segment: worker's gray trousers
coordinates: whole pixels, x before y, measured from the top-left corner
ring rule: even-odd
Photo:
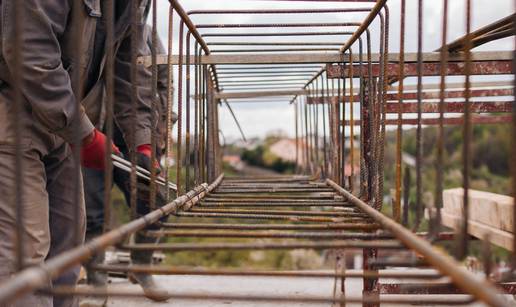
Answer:
[[[85,228],[85,215],[82,177],[79,172],[79,186],[77,187],[76,176],[77,172],[70,146],[57,136],[36,128],[30,131],[24,131],[20,158],[23,166],[21,179],[16,180],[15,159],[15,149],[12,138],[3,138],[2,123],[0,123],[0,283],[5,281],[16,272],[16,249],[17,243],[16,230],[17,224],[22,227],[22,237],[20,241],[26,265],[34,265],[83,243]],[[61,307],[78,306],[75,298],[54,298],[32,294],[22,297],[9,306],[24,307]],[[78,266],[63,274],[59,279],[48,282],[48,287],[62,285],[76,285],[80,267]],[[17,186],[22,187],[22,201],[15,204],[15,191]],[[16,205],[21,205],[23,220],[18,222],[16,216]]]

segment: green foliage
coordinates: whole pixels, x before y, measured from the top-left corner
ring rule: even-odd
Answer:
[[[264,149],[261,145],[251,150],[247,150],[246,148],[242,154],[241,159],[251,165],[258,166],[262,166],[262,168],[265,164],[263,159]]]
[[[469,153],[472,160],[472,166],[470,180],[470,188],[499,194],[510,195],[511,188],[510,184],[509,171],[511,131],[508,125],[499,124],[495,125],[474,125],[472,133],[472,141]],[[442,169],[444,174],[443,183],[444,189],[462,187],[463,182],[464,138],[462,126],[449,126],[444,129],[444,148]],[[438,127],[427,127],[422,130],[422,177],[423,205],[435,205],[436,177],[437,171]],[[390,190],[395,188],[396,131],[390,131],[386,134],[384,195],[390,195]],[[409,198],[409,228],[415,224],[416,177],[416,170],[411,167],[410,172],[411,179]],[[416,157],[416,129],[403,130],[403,142],[402,148],[403,152]],[[496,260],[506,260],[509,253],[501,248],[493,248],[493,254]],[[478,241],[471,244],[470,254],[477,256],[481,254]],[[391,201],[387,200],[382,211],[387,214],[392,215]],[[454,242],[449,242],[441,246],[453,254]],[[425,231],[428,227],[427,220],[423,220],[419,228],[420,231]]]
[[[283,160],[275,155],[269,150],[269,146],[274,143],[269,138],[264,146],[261,145],[256,147],[255,149],[249,150],[246,149],[242,154],[241,159],[246,162],[250,165],[271,169],[279,173],[294,173],[296,167],[295,163]]]

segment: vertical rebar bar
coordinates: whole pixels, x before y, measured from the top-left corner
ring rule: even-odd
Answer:
[[[111,191],[113,179],[113,168],[111,156],[111,147],[113,135],[113,121],[114,99],[114,48],[113,44],[114,40],[114,12],[115,8],[113,0],[108,0],[104,2],[104,9],[106,16],[106,38],[105,42],[106,56],[105,76],[106,80],[106,114],[105,125],[106,145],[107,153],[105,157],[104,190],[104,212],[103,231],[106,232],[110,230],[111,212]]]
[[[168,183],[170,176],[170,158],[172,151],[172,124],[173,102],[173,34],[174,9],[170,5],[168,15],[168,40],[167,53],[168,51],[167,60],[167,98],[166,121],[166,129],[165,136],[166,134],[165,167],[165,179]],[[166,189],[166,198],[170,200],[170,189]]]
[[[191,154],[190,150],[191,132],[191,121],[190,100],[191,102],[190,91],[191,70],[190,63],[191,65],[190,57],[191,33],[192,32],[188,31],[186,39],[186,67],[185,90],[186,91],[185,98],[186,105],[185,106],[186,110],[185,137],[185,190],[189,190],[190,186],[190,173],[191,163],[190,158]]]
[[[156,184],[157,170],[154,166],[159,164],[156,159],[157,147],[157,137],[156,133],[158,122],[158,116],[157,112],[159,103],[158,100],[159,98],[157,89],[158,81],[157,51],[158,40],[157,27],[157,1],[152,1],[152,12],[151,49],[151,56],[152,60],[151,69],[152,74],[151,81],[151,90],[152,98],[151,105],[153,110],[151,113],[151,125],[153,128],[151,131],[151,158],[150,181],[150,197],[149,206],[151,210],[156,209],[156,194],[157,190]]]
[[[466,11],[466,37],[464,55],[465,53],[465,62],[464,71],[465,77],[464,102],[463,144],[463,214],[458,237],[460,239],[458,251],[458,259],[462,259],[467,256],[468,250],[469,237],[468,232],[469,210],[469,190],[470,182],[471,160],[471,142],[472,140],[470,103],[470,87],[471,51],[472,42],[471,41],[471,0],[465,0]]]
[[[405,28],[406,2],[405,0],[401,0],[400,25],[400,50],[399,54],[398,89],[398,106],[397,119],[396,142],[396,153],[395,176],[395,198],[393,201],[393,219],[400,222],[401,198],[402,156],[402,141],[403,143],[402,118],[403,90],[404,85],[405,45]]]
[[[348,75],[349,73],[349,104],[350,108],[349,112],[350,116],[350,137],[349,135],[350,143],[350,166],[351,170],[349,191],[353,192],[354,188],[354,169],[355,165],[354,160],[354,137],[355,139],[354,130],[354,86],[353,81],[354,77],[353,56],[352,48],[348,48],[350,58]]]
[[[421,124],[422,114],[422,73],[423,63],[422,59],[423,37],[423,0],[418,0],[418,24],[417,29],[418,33],[417,46],[417,117],[416,140],[416,213],[416,231],[421,221],[424,209],[422,202],[422,164],[423,160],[422,153],[423,155],[422,140],[422,128]]]
[[[436,206],[435,218],[431,224],[431,231],[434,236],[439,233],[441,221],[441,209],[443,205],[443,198],[442,194],[443,192],[444,170],[443,166],[444,162],[444,116],[446,81],[446,68],[448,61],[448,51],[444,47],[447,41],[448,25],[448,0],[443,0],[442,32],[441,42],[442,46],[440,54],[441,65],[440,74],[440,89],[439,96],[440,100],[439,105],[439,119],[437,143],[436,172],[436,186],[435,196]]]
[[[182,186],[182,134],[183,112],[183,51],[184,29],[184,22],[185,21],[181,20],[179,30],[179,50],[178,73],[178,84],[177,88],[178,92],[178,109],[177,116],[178,114],[177,129],[176,152],[176,176],[177,194],[181,195],[183,191]],[[186,56],[189,58],[189,55]]]

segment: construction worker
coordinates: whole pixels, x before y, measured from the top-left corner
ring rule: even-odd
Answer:
[[[153,109],[152,82],[152,69],[139,64],[137,68],[137,81],[139,92],[137,103],[138,119],[134,137],[135,146],[138,150],[136,153],[141,165],[151,165],[150,159],[152,148],[150,144],[152,131],[157,131],[156,157],[158,161],[165,151],[166,137],[166,127],[168,69],[164,66],[159,67],[157,89],[159,103]],[[96,237],[102,234],[104,223],[104,206],[110,204],[104,204],[105,187],[104,182],[105,171],[85,168],[83,172],[87,219],[87,239]],[[126,83],[124,78],[119,78],[120,75],[130,74],[131,69],[130,60],[130,54],[119,54],[116,64],[115,88],[115,100],[131,103],[131,84]],[[167,291],[157,286],[151,275],[144,273],[134,273],[129,276],[131,280],[140,284],[146,296],[154,301],[163,301],[169,298]],[[130,131],[134,126],[134,122],[127,122],[127,127],[115,125],[114,142],[125,156],[129,157],[129,149],[126,140],[132,137],[123,135],[122,131]],[[131,196],[128,172],[115,168],[113,179],[115,183],[123,193],[129,206]],[[138,57],[151,55],[152,45],[152,28],[147,25],[139,32],[142,36],[137,52]],[[153,255],[152,251],[131,251],[131,260],[132,264],[151,264]],[[88,283],[97,286],[103,286],[107,284],[107,273],[99,271],[88,270],[87,279]],[[137,214],[142,215],[149,213],[148,196],[137,198]],[[135,243],[156,243],[156,238],[137,233],[134,237]],[[100,264],[104,262],[105,252],[100,252],[93,257],[90,265]],[[155,48],[158,54],[167,54],[160,40]],[[157,205],[165,205],[163,193],[158,193],[156,200]],[[177,115],[172,112],[172,121],[177,120]],[[158,192],[164,192],[162,188]],[[153,117],[156,122],[152,123]]]
[[[104,134],[95,128],[103,117],[102,97],[105,51],[105,22],[101,0],[1,0],[0,5],[1,12],[0,90],[0,282],[5,281],[20,268],[16,251],[21,247],[23,259],[22,267],[40,264],[48,258],[53,257],[83,243],[85,230],[85,208],[80,171],[72,155],[72,146],[80,146],[82,167],[104,169],[104,156],[109,152]],[[122,53],[130,47],[131,1],[115,0],[115,49]],[[77,299],[73,297],[54,297],[32,294],[19,299],[10,306],[52,307],[77,306]],[[78,277],[79,267],[74,267],[53,281],[48,281],[48,288],[61,285],[74,286]],[[16,106],[15,74],[20,74],[21,102]],[[115,102],[119,115],[115,114],[115,119],[120,122],[129,120],[120,109],[130,109]],[[148,0],[141,0],[138,6],[138,16],[145,16],[148,11]],[[16,133],[15,107],[19,110],[17,120],[22,129]],[[16,7],[21,9],[23,20],[17,23]],[[80,81],[83,91],[75,93],[73,85]],[[22,164],[21,176],[17,176],[16,159]],[[22,200],[17,201],[16,187],[21,187]],[[20,23],[21,36],[16,34],[13,26]],[[16,137],[19,141],[21,154],[16,155]],[[22,44],[19,50],[12,49],[20,39]],[[21,70],[16,66],[18,54],[21,58]],[[22,220],[18,220],[16,212],[17,208],[22,212]],[[17,228],[22,236],[17,238]]]

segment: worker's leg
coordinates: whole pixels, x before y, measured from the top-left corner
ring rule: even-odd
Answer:
[[[16,270],[16,248],[17,244],[16,229],[17,225],[21,225],[22,236],[19,241],[22,245],[26,265],[33,265],[42,263],[46,257],[49,249],[50,243],[48,197],[46,189],[46,181],[45,168],[38,152],[32,148],[30,141],[23,140],[21,160],[23,167],[22,177],[17,180],[15,174],[15,146],[11,143],[0,144],[0,261],[0,282],[6,281]],[[52,297],[29,294],[19,299],[10,306],[23,307],[29,306],[34,307],[52,307]],[[22,187],[22,201],[15,205],[15,191],[17,186]],[[21,206],[23,218],[22,222],[16,220],[16,205]],[[51,286],[50,280],[47,286]]]
[[[146,297],[155,301],[165,301],[170,297],[167,291],[156,284],[151,274],[143,273],[130,273],[130,278],[141,286],[145,293]],[[131,202],[131,196],[128,175],[120,171],[116,171],[113,178],[115,183],[124,194],[128,207]],[[138,265],[148,265],[152,264],[153,251],[131,251],[131,263]],[[154,237],[149,237],[140,232],[139,232],[134,235],[134,241],[136,244],[149,243],[157,243],[158,239]],[[150,212],[149,204],[138,199],[137,204],[137,212],[138,216],[142,216]],[[159,227],[152,225],[146,229],[149,230],[157,230]]]
[[[48,257],[53,257],[84,243],[84,238],[86,225],[83,188],[82,183],[82,176],[77,169],[78,166],[72,157],[70,146],[65,143],[61,143],[57,148],[44,158],[47,176],[47,189],[49,197],[50,219],[51,245]],[[74,286],[79,278],[80,265],[77,265],[63,274],[57,279],[53,281],[54,286]],[[73,297],[56,297],[54,300],[54,307],[68,307],[77,305],[77,299]]]
[[[90,240],[102,234],[104,221],[104,193],[105,195],[104,171],[96,170],[87,168],[83,168],[84,191],[85,195],[85,201],[87,221],[86,240]],[[87,280],[89,285],[102,286],[107,284],[107,274],[104,272],[87,269]],[[94,255],[90,260],[87,267],[91,265],[103,264],[105,257],[105,252],[101,251]]]
[[[89,239],[101,234],[103,230],[104,220],[104,200],[105,194],[104,171],[86,168],[82,169],[84,189],[84,195],[87,221],[86,238]]]

